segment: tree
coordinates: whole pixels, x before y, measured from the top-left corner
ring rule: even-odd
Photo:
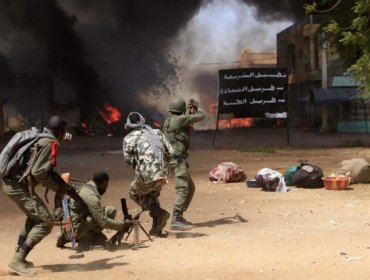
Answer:
[[[324,21],[322,25],[323,30],[328,33],[330,40],[335,46],[343,59],[345,64],[355,81],[360,82],[360,94],[357,96],[361,99],[366,100],[370,99],[370,0],[336,0],[335,2],[328,0],[323,0],[320,2],[314,2],[311,4],[306,4],[304,7],[307,13],[324,13],[328,15],[327,20]]]

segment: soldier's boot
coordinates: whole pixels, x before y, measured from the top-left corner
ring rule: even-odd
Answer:
[[[168,218],[169,220],[170,215],[167,211],[159,207],[159,205],[154,205],[150,207],[150,216],[152,216],[153,220],[152,228],[149,232],[149,234],[154,236],[163,237],[165,236],[162,231],[163,229],[166,225]]]
[[[95,232],[95,234],[93,240],[93,244],[92,249],[97,249],[101,250],[106,248],[106,246],[108,239],[106,235],[102,232],[101,231],[99,232]]]
[[[57,239],[56,246],[56,247],[61,248],[65,248],[65,244],[66,244],[70,241],[66,239],[63,234],[59,234]]]
[[[183,214],[180,214],[179,216],[179,220],[183,223],[190,226],[192,225],[192,222],[191,222],[187,220],[183,217]]]
[[[184,231],[191,230],[192,226],[188,224],[184,223],[184,219],[186,221],[182,216],[182,213],[176,212],[174,212],[173,215],[173,217],[170,228],[172,230],[177,230]]]
[[[22,276],[35,276],[36,272],[28,267],[25,262],[25,259],[29,252],[32,248],[28,247],[23,244],[22,247],[19,248],[10,261],[8,265],[8,269],[10,273],[15,274]]]
[[[108,240],[106,236],[103,232],[97,232],[89,231],[83,238],[78,241],[77,251],[82,251],[95,250],[101,250],[105,249],[107,240]]]
[[[157,218],[156,216],[152,216],[152,226],[150,230],[149,231],[149,235],[157,236],[156,235],[158,234],[157,227]]]
[[[160,207],[157,217],[157,229],[158,231],[162,231],[164,227],[165,227],[170,216],[170,213],[165,210],[161,208]]]
[[[21,247],[26,240],[26,237],[22,235],[19,235],[18,242],[17,241],[17,246],[15,248],[15,252],[17,252]],[[23,260],[27,267],[34,267],[34,263],[26,260],[25,258],[24,260]]]

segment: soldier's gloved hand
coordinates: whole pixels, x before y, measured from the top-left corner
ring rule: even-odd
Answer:
[[[135,223],[131,220],[126,219],[126,220],[123,221],[123,223],[121,231],[127,232],[133,225]]]

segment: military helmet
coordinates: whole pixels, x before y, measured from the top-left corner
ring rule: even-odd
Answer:
[[[50,117],[48,122],[47,127],[52,130],[59,131],[60,131],[65,128],[66,124],[66,122],[61,116],[55,115],[51,117]]]
[[[178,113],[184,113],[186,110],[186,102],[181,98],[176,98],[170,103],[169,107],[169,111],[171,112]]]

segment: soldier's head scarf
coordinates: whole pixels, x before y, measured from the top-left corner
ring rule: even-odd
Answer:
[[[151,127],[145,124],[145,119],[140,113],[136,112],[132,112],[128,115],[127,120],[125,126],[130,128],[133,129],[140,129],[142,130],[152,149],[155,155],[155,156],[158,160],[163,168],[164,168],[165,164],[164,163],[164,145],[160,140],[158,136]],[[132,119],[134,115],[138,116],[139,120],[138,122],[134,123],[132,123]]]

